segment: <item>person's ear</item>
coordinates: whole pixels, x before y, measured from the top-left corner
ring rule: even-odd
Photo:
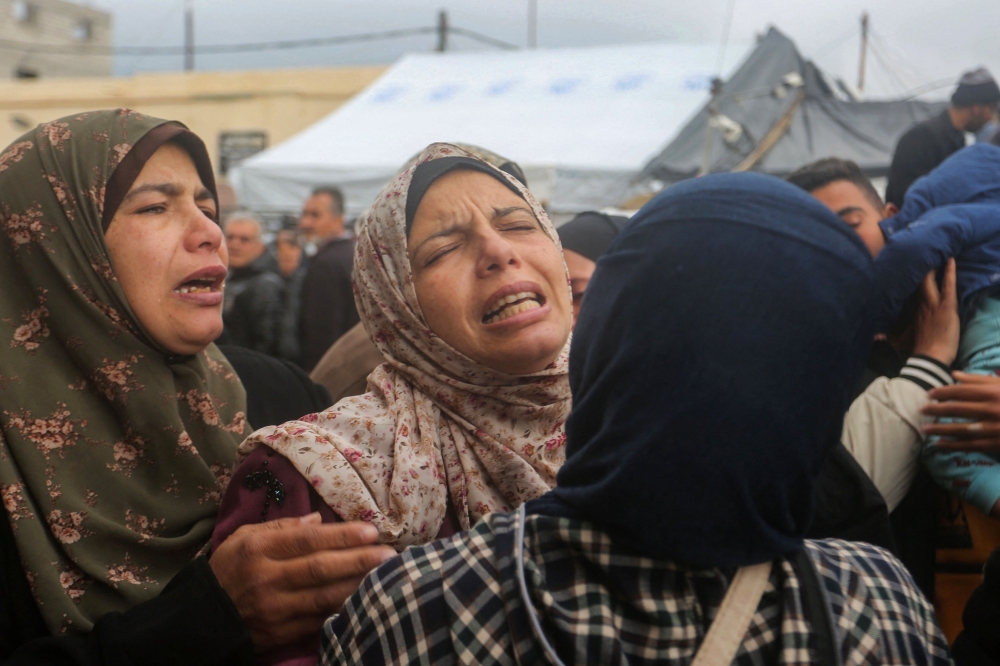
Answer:
[[[899,208],[895,204],[890,202],[891,203],[886,203],[882,210],[882,218],[885,219],[895,215],[899,212]]]

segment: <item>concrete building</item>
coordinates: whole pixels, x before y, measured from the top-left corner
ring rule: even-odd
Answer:
[[[112,58],[110,51],[112,40],[112,25],[111,14],[63,0],[0,0],[0,61],[0,79],[96,76],[110,76],[112,69]]]
[[[154,116],[181,121],[205,141],[217,172],[221,176],[240,159],[282,141],[324,117],[377,79],[386,68],[381,66],[298,69],[231,72],[159,73],[120,77],[0,81],[0,147],[7,145],[39,123],[86,110],[126,107]]]

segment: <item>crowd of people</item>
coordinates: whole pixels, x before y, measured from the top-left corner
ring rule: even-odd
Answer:
[[[962,76],[948,111],[904,135],[893,160],[886,201],[856,164],[833,156],[804,166],[784,179],[754,173],[716,174],[672,185],[630,218],[591,211],[555,228],[516,161],[473,145],[435,142],[408,161],[350,228],[339,188],[316,187],[295,218],[269,234],[263,219],[243,210],[220,219],[213,168],[202,140],[182,125],[125,109],[77,114],[40,125],[0,152],[0,661],[11,664],[654,664],[1000,664],[1000,148],[989,141],[965,147],[965,132],[980,130],[997,114],[1000,88],[984,69]],[[946,573],[982,582],[970,595],[948,597]],[[941,556],[941,534],[977,553],[958,563]]]

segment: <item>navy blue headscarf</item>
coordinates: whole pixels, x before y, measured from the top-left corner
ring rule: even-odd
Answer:
[[[653,558],[704,566],[733,567],[765,561],[800,549],[811,515],[812,483],[830,449],[840,439],[842,421],[872,344],[876,303],[872,260],[855,232],[808,194],[776,178],[755,174],[720,174],[676,185],[647,204],[630,222],[598,265],[586,293],[570,353],[570,380],[574,404],[567,425],[567,461],[557,476],[557,488],[527,506],[530,512],[590,519],[606,530],[617,544]]]

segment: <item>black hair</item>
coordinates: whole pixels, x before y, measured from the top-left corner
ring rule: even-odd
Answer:
[[[314,188],[311,193],[311,196],[322,195],[327,195],[331,197],[333,203],[332,210],[334,215],[341,216],[344,214],[344,196],[342,191],[336,186],[329,185]]]
[[[839,181],[846,181],[855,185],[874,206],[880,212],[884,205],[882,199],[870,181],[855,162],[838,158],[824,158],[801,167],[788,176],[786,180],[810,193],[831,183]]]

